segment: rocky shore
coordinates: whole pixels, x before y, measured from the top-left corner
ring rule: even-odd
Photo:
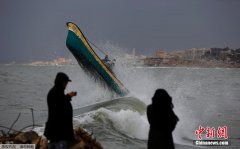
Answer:
[[[39,136],[35,131],[28,131],[26,132],[15,132],[17,133],[5,134],[3,132],[1,136],[0,134],[0,144],[35,144],[36,149],[47,149],[48,147],[48,142],[47,138],[43,136]],[[100,143],[95,140],[97,139],[93,137],[92,134],[90,134],[83,129],[79,127],[74,130],[75,136],[75,141],[70,148],[71,149],[103,149],[103,148]]]

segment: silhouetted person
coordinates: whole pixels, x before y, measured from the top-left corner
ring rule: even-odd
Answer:
[[[172,99],[167,92],[163,89],[157,89],[153,97],[152,98],[152,104],[150,104],[147,108],[147,115],[150,126],[149,134],[148,139],[148,149],[174,149],[174,145],[173,141],[172,132],[177,124],[178,118],[173,111],[173,108]]]
[[[48,120],[47,120],[45,129],[44,134],[50,142],[48,148],[51,149],[64,149],[68,148],[68,144],[74,140],[73,121],[73,111],[72,106],[70,102],[72,97],[76,96],[76,92],[71,92],[67,94],[63,93],[67,85],[71,81],[67,75],[61,72],[59,72],[56,76],[55,83],[54,87],[50,90],[47,97],[48,111]]]

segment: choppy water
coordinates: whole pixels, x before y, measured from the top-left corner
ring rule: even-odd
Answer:
[[[115,70],[119,78],[131,92],[131,96],[136,98],[129,98],[129,103],[124,102],[114,103],[81,115],[78,115],[79,108],[92,104],[116,98],[116,95],[109,92],[100,85],[97,84],[91,79],[77,66],[46,66],[0,65],[0,125],[5,126],[10,126],[21,111],[21,117],[15,125],[14,129],[20,129],[27,125],[32,124],[32,120],[30,108],[34,109],[35,124],[43,125],[46,120],[47,116],[46,94],[52,86],[56,73],[60,71],[66,72],[70,77],[72,81],[68,86],[67,91],[74,90],[78,92],[78,96],[73,99],[72,103],[77,117],[74,118],[74,125],[83,127],[93,132],[94,136],[99,140],[106,149],[139,148],[146,148],[146,143],[149,127],[143,107],[140,111],[136,106],[130,104],[132,99],[136,99],[137,105],[141,103],[149,104],[156,88],[165,88],[173,98],[174,108],[175,113],[179,116],[180,120],[174,132],[174,142],[177,144],[175,148],[194,148],[192,141],[198,139],[194,132],[198,129],[199,125],[213,127],[224,126],[228,126],[228,134],[231,144],[231,148],[240,148],[240,117],[240,69],[200,68],[129,68],[125,67]],[[40,126],[39,133],[43,130]]]

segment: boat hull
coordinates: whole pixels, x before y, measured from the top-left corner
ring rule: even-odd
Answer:
[[[126,96],[129,92],[124,86],[119,79],[117,79],[115,75],[110,71],[98,56],[91,47],[81,31],[74,23],[69,22],[68,24],[67,22],[68,30],[68,34],[66,44],[68,48],[77,60],[79,64],[83,69],[88,71],[89,72],[94,76],[94,75],[98,75],[105,81],[108,86],[109,87],[119,95],[122,96]]]

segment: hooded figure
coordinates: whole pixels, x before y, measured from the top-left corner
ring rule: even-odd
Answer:
[[[71,97],[76,96],[76,92],[71,92],[65,95],[64,91],[69,81],[70,82],[71,81],[67,75],[61,72],[57,74],[54,87],[50,90],[47,96],[48,112],[48,120],[47,120],[45,129],[44,134],[50,142],[69,141],[70,141],[74,140],[73,121],[73,111],[72,106],[70,102],[71,101]]]
[[[173,141],[172,132],[174,130],[178,120],[180,120],[178,118],[173,111],[173,108],[172,99],[167,92],[163,89],[157,89],[153,97],[152,98],[152,104],[147,107],[147,116],[150,126],[148,142],[148,149],[174,149],[174,145]]]

